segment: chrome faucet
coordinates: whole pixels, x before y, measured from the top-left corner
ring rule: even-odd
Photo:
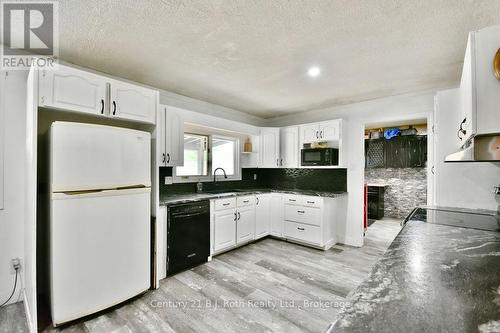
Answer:
[[[215,184],[216,180],[216,173],[218,170],[222,170],[223,174],[224,174],[224,178],[227,179],[227,177],[226,173],[224,169],[220,167],[219,167],[215,169],[213,173],[214,178],[213,181]]]

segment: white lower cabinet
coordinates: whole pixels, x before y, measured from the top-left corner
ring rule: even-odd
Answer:
[[[346,215],[346,206],[345,197],[333,198],[276,193],[259,195],[216,199],[211,203],[213,220],[212,239],[212,254],[218,254],[249,242],[269,235],[305,245],[326,250],[335,244],[337,236],[336,228],[345,225]]]
[[[214,224],[212,246],[214,254],[220,253],[253,240],[255,235],[255,196],[244,196],[246,197],[216,199],[213,204],[214,212],[213,216]]]
[[[214,252],[220,252],[220,251],[234,247],[236,244],[236,223],[237,213],[233,208],[229,210],[220,211],[215,213],[214,224],[214,243],[213,241]]]
[[[285,221],[285,237],[293,239],[300,241],[302,241],[321,246],[322,240],[322,236],[321,227],[302,223],[298,223],[289,221]]]
[[[262,238],[270,234],[270,225],[271,201],[271,197],[268,193],[263,195],[256,196],[256,207],[255,212],[256,210],[255,223],[255,239]]]
[[[236,244],[239,245],[254,240],[255,218],[255,206],[249,206],[251,207],[239,208],[237,212],[236,231]]]
[[[277,237],[283,237],[283,227],[284,229],[283,220],[283,194],[271,194],[270,199],[270,206],[271,204],[270,213],[271,226],[270,235]]]
[[[312,246],[321,248],[325,250],[335,244],[336,226],[339,222],[337,216],[342,216],[338,214],[339,208],[334,198],[323,198],[316,196],[286,195],[284,207],[284,239]]]

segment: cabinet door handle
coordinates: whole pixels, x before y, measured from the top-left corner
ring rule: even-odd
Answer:
[[[320,138],[323,138],[323,131],[320,131]]]
[[[296,211],[300,214],[304,214],[306,212],[302,210],[300,210]]]
[[[290,202],[296,202],[296,199],[289,199]]]
[[[256,201],[256,205],[259,205],[259,199],[257,196]]]
[[[167,163],[170,163],[170,155],[171,154],[167,153]]]
[[[280,166],[283,166],[283,159],[280,159]]]
[[[162,163],[165,163],[166,161],[166,155],[167,154],[163,153],[163,159]]]
[[[237,212],[235,212],[234,215],[234,221],[237,221]]]
[[[316,202],[312,201],[307,201],[308,204],[313,204]]]
[[[229,203],[223,203],[223,206],[227,206],[231,204]]]
[[[116,115],[116,111],[117,107],[116,106],[116,102],[114,101],[112,102],[113,106],[113,110],[112,114],[115,115]]]
[[[241,218],[241,215],[239,211],[238,213],[238,220],[242,219]]]
[[[277,159],[276,165],[279,166],[279,159]]]
[[[299,227],[296,228],[300,231],[304,231],[306,229]]]
[[[104,99],[101,99],[101,114],[104,114]]]
[[[318,140],[319,136],[319,131],[316,131],[316,137]]]
[[[248,203],[250,201],[248,200],[244,200],[243,203]]]

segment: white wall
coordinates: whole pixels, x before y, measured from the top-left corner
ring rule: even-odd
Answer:
[[[160,94],[160,104],[164,104],[177,107],[206,115],[219,118],[219,120],[228,120],[236,122],[258,126],[262,124],[263,120],[262,118],[255,116],[233,109],[202,101],[163,90],[159,90]]]
[[[484,209],[496,210],[498,205],[492,192],[494,186],[500,185],[500,163],[444,163],[444,159],[446,155],[456,151],[456,126],[459,122],[459,94],[458,89],[451,89],[445,91],[439,92],[436,97],[436,138],[435,142],[436,148],[436,204],[442,206],[459,207],[475,209],[477,208]]]
[[[399,120],[418,119],[426,118],[432,120],[434,105],[434,92],[417,93],[396,96],[347,105],[300,113],[266,120],[266,126],[283,126],[341,118],[347,120],[347,129],[343,136],[347,139],[348,151],[347,179],[348,203],[347,224],[340,228],[339,242],[360,247],[363,243],[363,196],[364,174],[364,125],[382,122],[390,122]]]
[[[11,293],[15,276],[11,271],[10,259],[17,257],[24,258],[24,167],[26,135],[25,130],[25,98],[26,73],[19,71],[10,71],[7,77],[2,70],[0,79],[5,81],[4,93],[0,96],[5,104],[3,111],[5,123],[4,141],[0,143],[4,145],[4,178],[5,182],[4,195],[4,209],[0,211],[0,302],[5,301]],[[18,280],[17,294],[13,297],[13,301],[23,300],[18,296],[21,289],[21,285]]]

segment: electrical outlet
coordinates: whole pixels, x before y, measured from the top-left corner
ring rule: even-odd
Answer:
[[[11,259],[11,274],[15,274],[17,269],[19,272],[21,268],[21,259],[19,258],[15,258]]]
[[[255,181],[256,179],[257,181],[257,174],[252,175],[255,177],[253,177]]]
[[[166,176],[165,179],[165,185],[169,185],[173,184],[173,177]]]

